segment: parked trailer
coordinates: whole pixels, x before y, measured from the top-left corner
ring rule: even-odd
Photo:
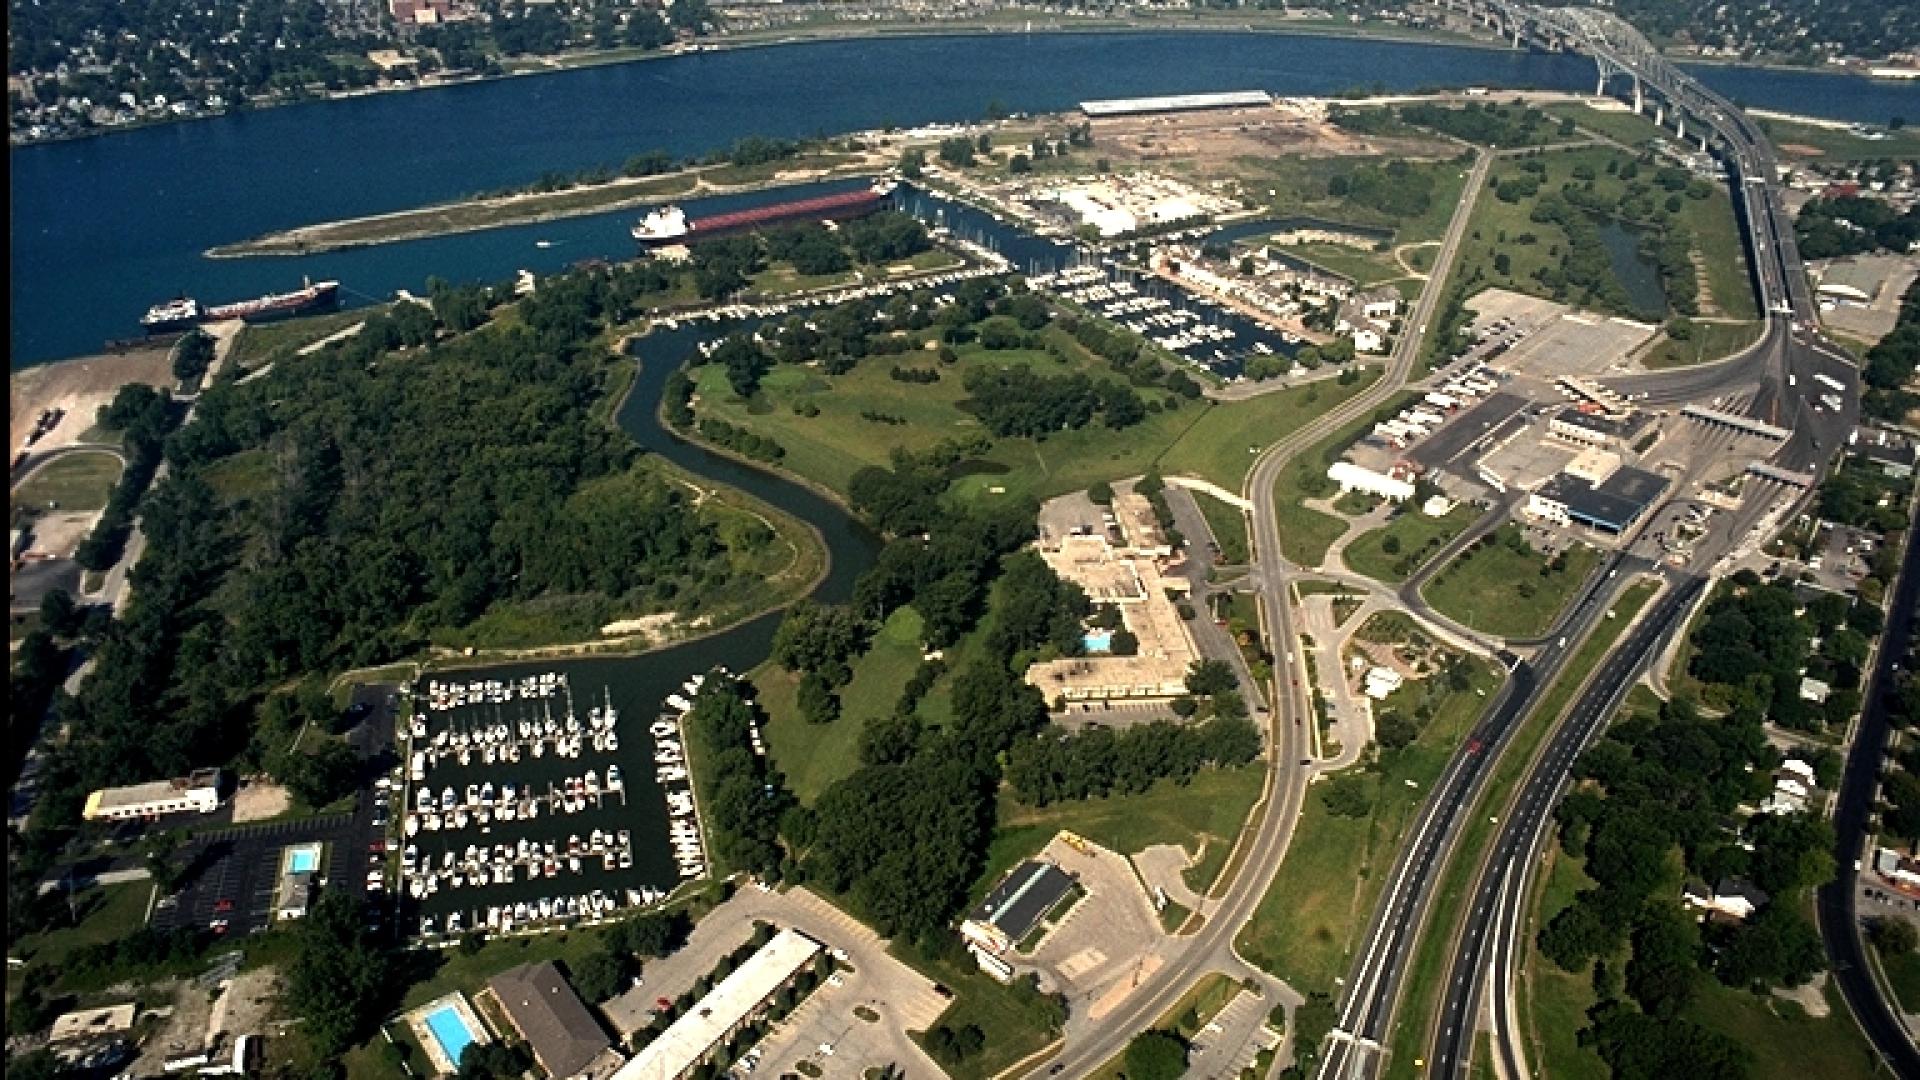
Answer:
[[[1409,412],[1410,418],[1417,420],[1431,427],[1437,427],[1444,423],[1444,416],[1424,409],[1415,408]]]
[[[1460,402],[1451,396],[1437,392],[1427,392],[1423,400],[1427,403],[1445,411],[1450,412],[1459,407]]]
[[[1389,420],[1377,425],[1374,430],[1386,438],[1405,441],[1415,436],[1415,430],[1407,425],[1397,421]]]
[[[1815,373],[1812,378],[1836,393],[1844,393],[1846,388],[1845,384],[1833,378],[1822,373]]]

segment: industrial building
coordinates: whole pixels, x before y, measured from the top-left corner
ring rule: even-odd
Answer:
[[[683,1014],[664,1032],[613,1073],[613,1080],[684,1080],[724,1049],[727,1040],[764,1011],[775,995],[808,967],[822,951],[820,943],[789,927],[782,930]]]
[[[961,934],[971,948],[998,955],[1011,949],[1030,934],[1040,922],[1074,887],[1073,879],[1055,864],[1030,860],[1019,866],[990,891],[962,925]]]
[[[1262,107],[1272,105],[1272,95],[1264,91],[1237,91],[1232,92],[1206,93],[1083,101],[1078,105],[1083,115],[1095,119],[1228,108]]]
[[[154,818],[170,814],[189,812],[210,813],[217,809],[221,801],[222,775],[219,769],[200,769],[186,777],[94,791],[88,797],[83,810],[85,820],[121,821]]]
[[[553,962],[523,964],[494,976],[487,985],[508,1022],[528,1044],[539,1067],[553,1080],[608,1077],[618,1069],[620,1060],[605,1032]]]
[[[1334,462],[1328,469],[1327,476],[1338,485],[1342,494],[1358,491],[1397,503],[1403,502],[1413,497],[1416,486],[1411,482],[1392,475],[1380,473],[1344,460]]]

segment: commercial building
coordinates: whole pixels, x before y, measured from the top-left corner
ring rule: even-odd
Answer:
[[[1404,681],[1404,676],[1399,672],[1389,667],[1376,665],[1367,672],[1364,683],[1364,691],[1367,696],[1375,700],[1383,700],[1400,688]]]
[[[812,963],[822,948],[820,943],[788,927],[779,933],[613,1074],[613,1080],[684,1080],[724,1048],[726,1040],[764,1011],[775,995]]]
[[[1026,938],[1072,889],[1073,878],[1052,863],[1029,860],[1019,866],[990,891],[962,925],[961,934],[971,948],[995,954],[1004,953]]]
[[[1563,526],[1577,524],[1611,535],[1619,535],[1631,527],[1667,488],[1666,478],[1637,468],[1619,468],[1600,485],[1569,473],[1558,473],[1529,495],[1525,513],[1533,517]]]
[[[1548,431],[1553,436],[1585,446],[1606,447],[1617,445],[1628,439],[1639,426],[1628,418],[1609,416],[1595,410],[1570,407],[1557,411],[1548,421]]]
[[[611,1040],[555,965],[551,961],[521,965],[494,976],[487,985],[509,1023],[528,1044],[538,1065],[553,1080],[609,1076],[616,1071],[621,1061],[612,1049]]]
[[[1343,460],[1334,463],[1328,468],[1327,477],[1338,484],[1342,495],[1357,490],[1398,504],[1414,497],[1415,485],[1411,482],[1392,475],[1380,473]]]
[[[1849,435],[1849,452],[1876,466],[1890,479],[1905,480],[1913,477],[1917,455],[1915,445],[1905,437],[1879,429],[1859,428]]]
[[[200,769],[186,777],[94,791],[88,797],[83,812],[84,819],[115,821],[145,819],[186,812],[212,813],[221,801],[222,775],[219,769]]]

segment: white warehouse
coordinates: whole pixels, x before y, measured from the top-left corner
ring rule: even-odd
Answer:
[[[1327,477],[1338,484],[1342,494],[1354,491],[1360,491],[1397,503],[1406,501],[1414,495],[1415,487],[1411,482],[1370,470],[1342,459],[1329,467]]]

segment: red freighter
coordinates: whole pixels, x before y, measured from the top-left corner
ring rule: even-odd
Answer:
[[[642,246],[651,247],[690,243],[723,235],[753,230],[785,222],[803,220],[845,220],[872,213],[884,204],[895,188],[894,181],[881,180],[866,188],[698,218],[689,218],[679,206],[669,204],[651,212],[632,229],[632,235]]]

